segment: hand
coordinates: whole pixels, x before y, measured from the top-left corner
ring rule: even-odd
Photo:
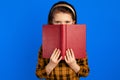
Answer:
[[[76,63],[76,61],[73,50],[71,49],[67,49],[66,52],[65,60],[68,65],[77,73],[80,69],[79,65]]]
[[[62,59],[62,55],[60,58],[60,55],[61,51],[60,50],[56,48],[53,52],[50,58],[50,61],[46,67],[46,71],[49,76],[50,73],[57,65],[61,60]]]
[[[60,61],[62,59],[62,56],[60,57],[60,54],[61,53],[59,49],[56,48],[53,52],[53,54],[51,55],[51,57],[50,57],[50,63],[52,64],[52,66],[54,66],[55,67]],[[59,58],[60,57],[60,58]]]
[[[74,53],[72,49],[67,49],[66,52],[65,60],[68,65],[70,66],[74,63],[75,65],[76,61],[74,55]]]

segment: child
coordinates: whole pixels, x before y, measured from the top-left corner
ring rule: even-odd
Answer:
[[[65,60],[60,60],[63,58],[60,56],[61,50],[56,48],[53,52],[50,58],[51,59],[48,59],[42,58],[42,47],[39,52],[38,63],[36,70],[36,73],[37,77],[42,78],[46,78],[48,80],[79,80],[80,77],[84,77],[88,75],[89,71],[88,62],[87,63],[87,58],[77,59],[75,59],[74,55],[74,51],[71,49],[66,50]],[[63,2],[59,2],[55,4],[54,4],[50,11],[48,18],[48,24],[58,25],[61,24],[66,24],[68,25],[72,24],[76,24],[77,21],[76,12],[72,5],[68,4],[70,3],[65,2],[61,1]]]

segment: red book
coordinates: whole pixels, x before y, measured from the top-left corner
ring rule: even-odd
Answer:
[[[85,58],[86,56],[86,25],[84,24],[80,24],[82,25],[44,25],[43,27],[42,38],[42,42],[43,46],[42,44],[43,54],[43,58],[50,58],[50,57],[53,52],[55,48],[59,48],[61,51],[61,56],[63,56],[63,61],[64,59],[65,54],[66,56],[66,51],[68,48],[73,50],[74,54],[76,59]]]

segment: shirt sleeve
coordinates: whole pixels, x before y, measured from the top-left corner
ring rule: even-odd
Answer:
[[[86,58],[81,58],[83,59],[78,59],[77,62],[80,67],[80,69],[78,73],[76,74],[80,77],[84,77],[88,76],[90,69],[89,71],[88,63],[88,59]]]
[[[43,59],[42,56],[42,48],[40,48],[38,56],[38,63],[36,69],[36,76],[39,78],[47,78],[48,77],[46,72],[45,67],[47,65],[48,61],[47,59]]]

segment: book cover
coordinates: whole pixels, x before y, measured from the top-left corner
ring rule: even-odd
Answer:
[[[69,49],[73,49],[74,54],[76,59],[85,58],[86,56],[86,26],[85,24],[82,24],[78,25],[43,25],[42,30],[42,42],[43,56],[42,54],[43,58],[50,58],[50,57],[53,52],[55,48],[59,48],[61,51],[61,56],[63,56],[63,61],[64,59],[64,57],[66,53],[66,51],[69,47]]]

